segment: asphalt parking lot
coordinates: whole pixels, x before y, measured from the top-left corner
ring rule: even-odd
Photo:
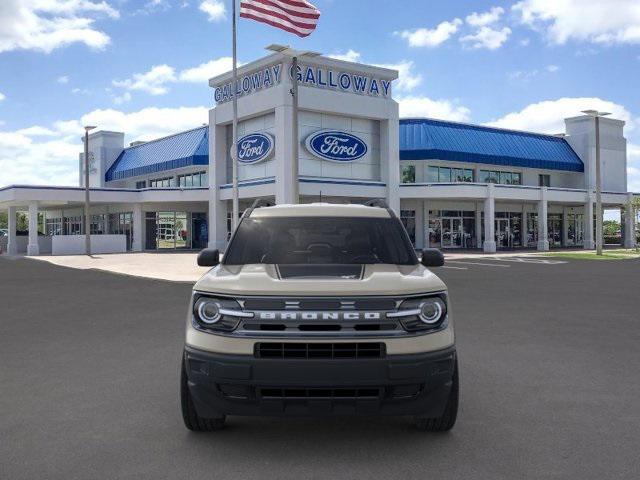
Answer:
[[[424,434],[413,429],[411,419],[397,418],[296,419],[230,418],[226,431],[210,434],[192,434],[183,428],[178,395],[179,362],[190,286],[87,270],[74,270],[25,259],[12,260],[0,257],[0,479],[65,479],[144,478],[155,479],[268,478],[272,479],[341,478],[426,479],[439,478],[517,479],[528,478],[623,479],[638,478],[640,434],[640,260],[612,261],[535,262],[491,260],[458,260],[437,271],[451,287],[461,368],[461,406],[457,425],[449,434]]]

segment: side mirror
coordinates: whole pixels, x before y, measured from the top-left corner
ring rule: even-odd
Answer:
[[[212,267],[217,266],[220,262],[220,255],[218,249],[204,249],[198,254],[197,261],[198,266],[207,267]]]
[[[444,265],[445,261],[444,256],[440,250],[433,248],[429,248],[427,249],[423,249],[422,254],[421,260],[421,264],[427,267],[439,267]]]

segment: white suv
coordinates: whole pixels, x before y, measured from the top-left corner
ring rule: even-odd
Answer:
[[[445,261],[439,250],[423,250],[420,262],[399,219],[388,208],[360,205],[312,204],[251,208],[246,211],[221,262],[218,250],[206,249],[199,254],[198,265],[214,267],[194,285],[186,328],[186,341],[182,363],[181,400],[184,423],[189,430],[207,431],[222,428],[227,415],[413,415],[419,429],[435,431],[451,430],[456,420],[459,392],[458,371],[450,304],[445,284],[426,267],[441,266]]]

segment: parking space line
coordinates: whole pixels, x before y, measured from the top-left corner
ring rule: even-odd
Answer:
[[[492,258],[492,260],[500,261],[504,262],[523,263],[544,264],[549,265],[562,264],[569,263],[566,261],[556,260],[542,259],[526,257],[511,257],[507,258]]]
[[[443,266],[442,268],[450,269],[467,270],[469,269],[465,267],[447,266]]]
[[[506,268],[510,268],[510,265],[502,265],[487,263],[473,262],[453,261],[449,261],[446,263],[452,263],[468,265],[473,265],[488,266]]]

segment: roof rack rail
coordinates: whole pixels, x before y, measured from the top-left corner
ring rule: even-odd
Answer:
[[[391,218],[397,218],[396,214],[388,205],[385,199],[379,198],[374,198],[364,203],[365,206],[383,208],[387,210]]]
[[[252,213],[254,209],[266,206],[270,206],[270,202],[269,202],[264,198],[257,198],[252,204],[249,208],[245,210],[243,217],[249,217]]]

